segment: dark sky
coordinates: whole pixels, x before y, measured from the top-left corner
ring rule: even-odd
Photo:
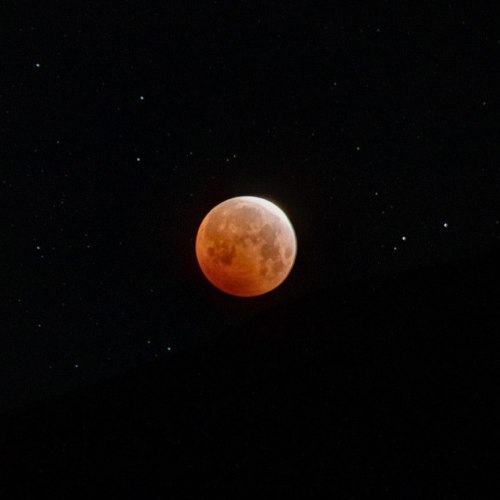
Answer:
[[[498,102],[499,10],[450,2],[381,2],[374,8],[359,2],[116,2],[14,2],[1,10],[0,60],[1,199],[3,216],[2,270],[5,311],[0,346],[2,369],[0,383],[1,403],[6,409],[94,382],[158,360],[168,363],[180,352],[200,346],[247,319],[324,289],[481,255],[497,249],[500,236],[498,141]],[[272,293],[255,299],[239,299],[221,294],[204,279],[195,261],[194,242],[197,227],[208,210],[225,199],[240,195],[255,195],[271,199],[284,209],[296,229],[299,250],[295,267],[286,282]]]

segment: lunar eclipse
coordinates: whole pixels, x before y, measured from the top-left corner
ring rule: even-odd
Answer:
[[[248,297],[262,295],[278,287],[288,276],[295,262],[297,247],[296,236],[292,225],[285,213],[276,205],[265,199],[252,196],[239,196],[225,201],[214,207],[204,218],[197,233],[195,249],[198,262],[205,277],[218,289],[233,296]]]

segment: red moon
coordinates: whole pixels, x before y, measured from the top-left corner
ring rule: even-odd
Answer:
[[[196,243],[196,254],[198,262],[204,275],[215,287],[229,294],[242,297],[250,297],[264,294],[276,288],[286,279],[294,264],[297,251],[297,242],[293,227],[286,215],[279,207],[267,200],[252,196],[241,196],[226,200],[213,208],[202,221],[197,234]]]

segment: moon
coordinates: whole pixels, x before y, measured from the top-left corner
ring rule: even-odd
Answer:
[[[197,234],[195,247],[197,260],[205,277],[216,287],[223,292],[240,297],[252,297],[267,293],[279,286],[288,276],[294,264],[297,251],[297,241],[293,226],[284,212],[273,203],[265,199],[253,196],[241,196],[227,199],[210,210],[201,223]]]

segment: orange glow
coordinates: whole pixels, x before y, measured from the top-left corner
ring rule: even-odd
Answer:
[[[264,294],[276,288],[286,279],[294,264],[297,250],[296,236],[292,226],[284,212],[274,204],[264,199],[250,196],[243,196],[226,200],[212,209],[203,220],[198,231],[196,241],[196,255],[200,266],[207,279],[216,287],[229,294],[242,297],[249,297]]]

